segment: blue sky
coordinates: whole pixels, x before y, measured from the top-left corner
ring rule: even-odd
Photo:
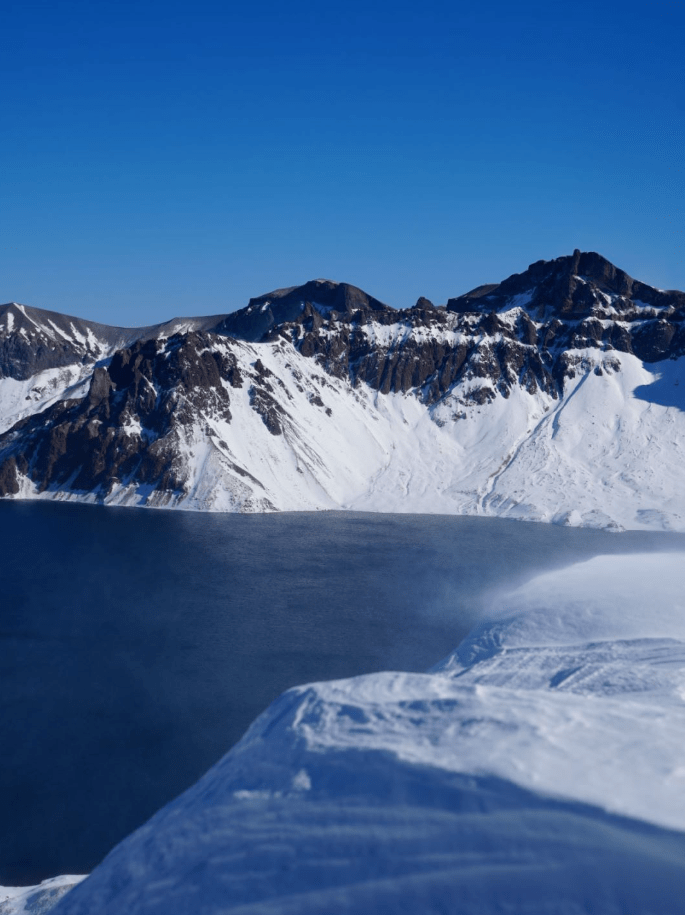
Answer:
[[[401,308],[425,294],[437,304],[482,282],[497,281],[538,259],[595,249],[640,279],[662,287],[685,289],[685,68],[682,51],[685,16],[683,1],[483,4],[428,2],[252,3],[249,8],[228,3],[22,2],[3,3],[0,109],[0,302],[14,300],[112,323],[143,324],[177,315],[228,311],[273,288],[322,277],[350,282]]]

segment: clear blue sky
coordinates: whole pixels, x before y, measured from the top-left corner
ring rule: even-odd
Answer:
[[[658,286],[685,289],[685,8],[682,1],[538,3],[355,2],[224,3],[5,0],[0,28],[0,117],[0,302],[14,300],[112,323],[143,324],[177,315],[221,312],[244,306],[253,295],[321,276],[351,282],[399,308],[425,295],[438,304],[482,282],[499,280],[538,259],[595,249],[635,276]]]

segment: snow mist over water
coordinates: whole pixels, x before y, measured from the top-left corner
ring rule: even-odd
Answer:
[[[195,785],[118,846],[92,875],[59,902],[58,915],[120,915],[181,915],[201,909],[207,915],[322,915],[357,915],[362,912],[429,913],[564,915],[598,911],[605,915],[676,915],[685,897],[685,768],[681,759],[685,721],[685,613],[679,587],[685,552],[604,555],[535,577],[491,601],[490,614],[443,663],[427,674],[394,671],[305,685],[289,690],[255,721],[242,740]]]
[[[551,644],[574,644],[579,642],[612,639],[664,638],[685,639],[685,596],[683,592],[685,553],[605,555],[540,575],[517,589],[494,596],[486,606],[485,615],[489,621],[497,620],[502,647],[518,647]],[[484,622],[469,636],[468,644],[479,637]]]

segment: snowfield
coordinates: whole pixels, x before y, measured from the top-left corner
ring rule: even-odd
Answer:
[[[685,436],[685,361],[673,360],[647,365],[631,354],[595,349],[568,351],[576,362],[575,377],[567,380],[560,398],[514,386],[508,398],[493,389],[490,403],[469,403],[469,391],[483,379],[463,379],[434,406],[426,406],[416,392],[386,394],[330,376],[287,342],[251,344],[215,337],[214,348],[236,357],[241,372],[249,381],[258,362],[269,372],[271,395],[278,405],[282,434],[272,434],[253,405],[250,382],[230,391],[230,421],[211,405],[195,409],[193,423],[176,426],[165,445],[185,480],[183,492],[166,492],[122,478],[106,493],[74,491],[67,486],[50,486],[41,493],[27,477],[21,477],[18,498],[36,498],[211,511],[336,510],[487,515],[599,528],[685,531],[685,487],[681,481]],[[0,410],[3,428],[61,398],[83,398],[89,389],[82,365],[46,372],[26,382],[0,379]],[[135,416],[122,431],[132,439],[145,434]]]
[[[685,909],[685,763],[685,599],[682,595],[683,553],[601,557],[541,577],[493,601],[486,618],[448,658],[427,674],[385,673],[303,686],[287,692],[254,722],[242,741],[194,786],[116,848],[92,875],[60,901],[55,915],[168,915],[374,913],[511,913],[515,915],[648,915],[676,915]]]
[[[47,369],[25,380],[19,380],[9,377],[0,378],[0,433],[4,432],[21,420],[45,409],[56,401],[68,397],[83,397],[87,392],[93,366],[72,365],[64,367]],[[81,384],[86,388],[80,390]]]
[[[61,898],[71,889],[86,877],[81,875],[66,875],[42,881],[40,885],[29,887],[0,887],[0,915],[39,915],[52,909]]]

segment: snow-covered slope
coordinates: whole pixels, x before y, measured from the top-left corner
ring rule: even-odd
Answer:
[[[653,387],[677,394],[681,383],[685,386],[685,363],[670,361],[647,366],[631,354],[613,353],[610,358],[595,350],[576,351],[578,374],[567,381],[562,398],[555,399],[541,392],[531,395],[518,387],[507,399],[496,397],[484,408],[462,408],[459,420],[451,418],[461,393],[458,387],[430,411],[423,426],[417,425],[416,436],[396,444],[383,471],[363,497],[349,503],[357,509],[497,515],[514,518],[605,528],[685,530],[685,487],[682,467],[685,444],[685,397],[680,405],[663,405],[649,398]],[[441,431],[432,435],[436,420]]]
[[[16,496],[227,511],[336,509],[483,514],[602,527],[685,530],[685,487],[682,474],[685,410],[649,399],[651,389],[685,390],[685,363],[670,361],[647,366],[631,354],[578,350],[577,375],[567,381],[563,398],[515,387],[506,399],[497,393],[489,404],[463,404],[467,379],[429,407],[411,392],[386,394],[325,374],[314,361],[303,356],[288,342],[249,344],[224,338],[191,336],[160,343],[160,352],[142,358],[138,386],[112,383],[102,398],[90,376],[77,388],[82,375],[62,368],[31,382],[30,396],[59,402],[5,437],[4,462],[16,462]],[[170,385],[158,374],[174,359],[197,369],[205,361],[230,366],[235,382],[217,372],[214,388],[191,380],[185,387]],[[22,398],[29,383],[5,379],[14,386],[14,412],[29,411]],[[62,393],[54,374],[73,387]]]
[[[194,786],[114,850],[96,871],[57,906],[58,915],[241,913],[479,913],[667,915],[682,913],[685,894],[685,769],[681,752],[685,723],[685,609],[681,590],[683,554],[602,557],[541,577],[497,602],[490,615],[452,655],[428,675],[385,673],[300,687],[285,694],[255,722],[242,741]]]
[[[17,379],[10,377],[0,378],[0,433],[7,431],[19,421],[42,411],[57,401],[69,396],[78,396],[79,384],[85,384],[87,390],[92,374],[92,365],[76,364],[46,369],[24,379]]]
[[[176,333],[215,327],[225,316],[177,318],[159,325],[135,328],[113,327],[54,312],[13,303],[0,306],[0,434],[25,417],[41,412],[57,400],[85,395],[77,389],[80,382],[90,382],[95,367],[108,361],[117,350],[133,345],[140,340],[163,339]]]
[[[635,281],[596,254],[576,254],[536,265],[496,286],[482,287],[437,309],[423,299],[414,308],[396,312],[354,287],[319,280],[263,296],[235,315],[176,320],[156,327],[131,330],[74,325],[74,320],[12,305],[4,314],[5,377],[0,378],[0,496],[223,511],[340,509],[483,514],[610,528],[685,530],[685,486],[681,469],[685,435],[685,294],[655,290]],[[32,352],[40,353],[40,371],[9,374],[21,316],[44,336],[29,351],[25,332],[20,341],[24,368]],[[63,350],[45,342],[60,332]]]
[[[37,886],[9,887],[0,887],[0,915],[41,915],[51,910],[64,895],[86,877],[79,875],[67,875],[46,880]]]
[[[162,324],[133,328],[110,326],[55,312],[23,305],[11,302],[0,306],[0,381],[8,378],[27,380],[46,369],[60,368],[78,365],[92,365],[110,356],[118,349],[131,345],[137,341],[170,336],[176,333],[213,328],[227,316],[222,315],[188,318],[175,318]]]

